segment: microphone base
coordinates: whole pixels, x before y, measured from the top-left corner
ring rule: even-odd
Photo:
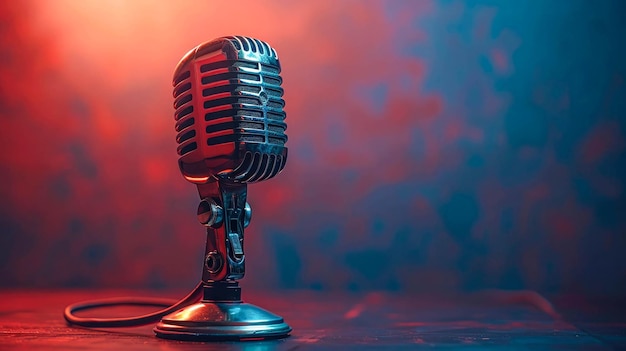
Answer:
[[[202,301],[188,306],[168,315],[164,316],[154,329],[156,336],[161,338],[168,339],[194,341],[241,340],[250,339],[274,339],[287,337],[292,329],[284,322],[283,318],[257,306],[234,299],[236,294],[225,296],[226,300],[222,299],[208,300],[207,297],[216,298],[215,286],[205,286],[205,297]]]

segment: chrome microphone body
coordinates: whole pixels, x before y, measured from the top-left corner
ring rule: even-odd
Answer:
[[[197,185],[201,199],[198,209],[198,219],[207,229],[207,240],[203,274],[203,282],[208,283],[241,279],[245,275],[244,229],[250,222],[251,208],[247,202],[247,184],[272,178],[284,168],[287,158],[287,141],[282,82],[280,65],[276,51],[266,43],[256,39],[240,36],[228,36],[209,41],[194,48],[183,57],[175,69],[173,81],[173,90],[179,162],[179,167],[185,179]]]

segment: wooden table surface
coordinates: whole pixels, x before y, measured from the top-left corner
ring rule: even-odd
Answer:
[[[62,316],[65,305],[88,299],[123,296],[181,297],[184,293],[107,290],[82,291],[70,290],[0,290],[0,350],[251,350],[380,349],[454,349],[458,348],[508,350],[524,349],[605,350],[626,348],[626,318],[580,320],[580,315],[572,314],[572,303],[568,306],[569,316],[563,317],[546,299],[532,292],[486,292],[469,295],[436,296],[432,295],[408,295],[385,293],[340,294],[323,292],[285,291],[256,293],[244,290],[244,299],[283,316],[293,329],[291,336],[280,340],[236,342],[190,342],[163,340],[155,337],[150,326],[119,329],[95,330],[68,326]],[[147,311],[134,308],[91,311],[92,316],[130,315]]]

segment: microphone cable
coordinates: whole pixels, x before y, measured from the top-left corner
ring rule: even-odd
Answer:
[[[199,301],[202,295],[203,288],[203,284],[201,281],[189,294],[179,301],[169,299],[157,298],[137,298],[127,297],[93,300],[72,304],[66,307],[64,311],[64,317],[69,324],[83,327],[94,328],[106,328],[131,327],[151,324],[157,322],[164,316],[186,306]],[[116,307],[119,306],[148,306],[163,307],[164,309],[140,316],[115,318],[103,318],[79,317],[75,315],[76,312],[81,311],[107,307]]]

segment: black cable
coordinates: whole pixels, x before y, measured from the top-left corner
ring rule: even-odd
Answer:
[[[203,283],[201,281],[187,296],[177,302],[175,300],[156,298],[114,298],[98,300],[94,300],[72,304],[66,307],[64,311],[64,317],[69,324],[85,327],[96,328],[130,327],[151,324],[157,322],[164,316],[186,306],[199,301],[202,294]],[[164,307],[164,309],[148,314],[134,317],[112,318],[102,318],[78,317],[74,313],[78,311],[122,305],[145,306],[153,306]]]

